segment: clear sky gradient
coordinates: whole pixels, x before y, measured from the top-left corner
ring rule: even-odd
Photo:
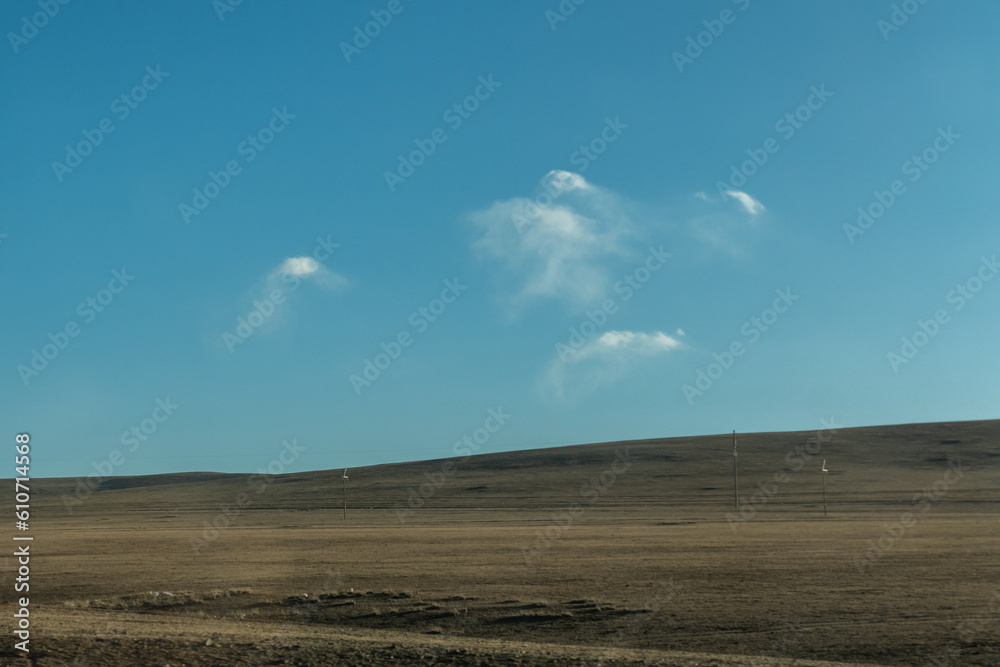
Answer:
[[[987,0],[952,4],[855,0],[832,3],[737,1],[692,2],[260,2],[100,3],[15,0],[1,7],[3,104],[0,242],[3,302],[0,396],[8,434],[33,434],[33,476],[84,476],[100,468],[118,475],[200,470],[257,471],[294,439],[301,451],[285,472],[452,456],[464,436],[486,452],[611,440],[743,431],[817,429],[825,417],[845,426],[997,417],[1000,331],[1000,228],[995,205],[1000,107],[1000,6]]]

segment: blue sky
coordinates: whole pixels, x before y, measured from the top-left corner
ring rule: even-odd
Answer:
[[[330,2],[266,3],[42,3],[17,0],[0,9],[5,38],[0,261],[5,288],[0,391],[8,431],[33,434],[33,476],[82,476],[103,467],[117,475],[193,470],[256,471],[275,458],[292,438],[304,450],[285,471],[447,457],[461,438],[478,434],[481,453],[608,440],[744,431],[814,429],[827,417],[845,426],[996,417],[1000,280],[993,281],[1000,244],[995,205],[1000,7],[984,0],[954,8],[941,3],[839,2],[517,3]]]

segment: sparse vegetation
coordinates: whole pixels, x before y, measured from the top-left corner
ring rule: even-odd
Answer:
[[[363,506],[344,523],[336,503],[340,470],[289,475],[237,525],[222,531],[211,550],[195,556],[186,538],[246,481],[239,476],[191,478],[176,477],[163,484],[126,478],[65,514],[58,497],[70,480],[39,480],[37,511],[50,522],[37,582],[32,581],[33,616],[45,631],[37,665],[211,664],[417,664],[454,665],[686,664],[749,665],[772,665],[920,664],[948,649],[950,665],[994,666],[1000,662],[1000,623],[978,625],[973,636],[963,622],[988,614],[992,582],[1000,581],[996,550],[998,421],[842,430],[822,450],[834,464],[828,482],[831,517],[823,521],[817,470],[788,471],[788,482],[735,534],[724,519],[732,504],[730,470],[723,464],[731,446],[728,436],[626,443],[635,459],[626,483],[617,484],[585,511],[532,569],[525,566],[517,551],[606,463],[621,443],[477,456],[403,526],[390,508],[426,464],[401,464],[353,471]],[[851,561],[957,458],[965,474],[863,574]],[[748,491],[781,468],[783,455],[811,433],[741,435],[741,482]],[[298,508],[296,527],[286,527],[286,508]]]

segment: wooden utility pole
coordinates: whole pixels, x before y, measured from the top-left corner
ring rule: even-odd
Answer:
[[[347,502],[346,483],[348,479],[347,468],[345,468],[343,476],[343,518],[346,522],[347,506]]]
[[[734,483],[734,507],[739,510],[738,476],[737,455],[737,446],[736,433],[734,429],[733,434],[733,461]]]
[[[828,473],[828,470],[826,466],[826,461],[824,459],[821,471],[823,483],[823,497],[824,513],[824,517],[828,517],[827,508],[826,486],[825,483],[826,477]]]

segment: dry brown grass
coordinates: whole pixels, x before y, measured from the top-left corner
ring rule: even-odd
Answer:
[[[1000,665],[1000,599],[989,605],[1000,584],[997,421],[843,430],[785,484],[735,532],[725,517],[731,511],[730,442],[727,436],[599,445],[477,457],[464,462],[401,524],[394,506],[441,468],[437,461],[354,470],[349,495],[355,505],[346,523],[339,516],[339,470],[278,478],[196,554],[190,541],[249,485],[245,476],[206,479],[118,480],[119,489],[98,492],[68,513],[60,499],[73,480],[45,480],[34,501],[35,534],[32,591],[36,664],[280,664],[376,664],[392,658],[401,664],[660,664],[778,664],[795,659],[895,665],[922,664],[948,650],[948,665]],[[813,433],[741,436],[741,485],[746,495],[785,467],[785,455]],[[862,572],[854,560],[909,510],[915,493],[943,478],[949,460],[962,460],[963,475]],[[615,451],[627,447],[633,463],[591,504],[579,492],[611,465]],[[830,459],[830,518],[821,517],[818,468],[821,458]],[[584,507],[561,529],[552,517],[576,501]],[[677,657],[676,652],[775,657],[770,663],[748,658]],[[961,623],[984,617],[982,628],[963,634]],[[536,531],[554,537],[537,550]],[[531,566],[523,555],[534,546]]]

